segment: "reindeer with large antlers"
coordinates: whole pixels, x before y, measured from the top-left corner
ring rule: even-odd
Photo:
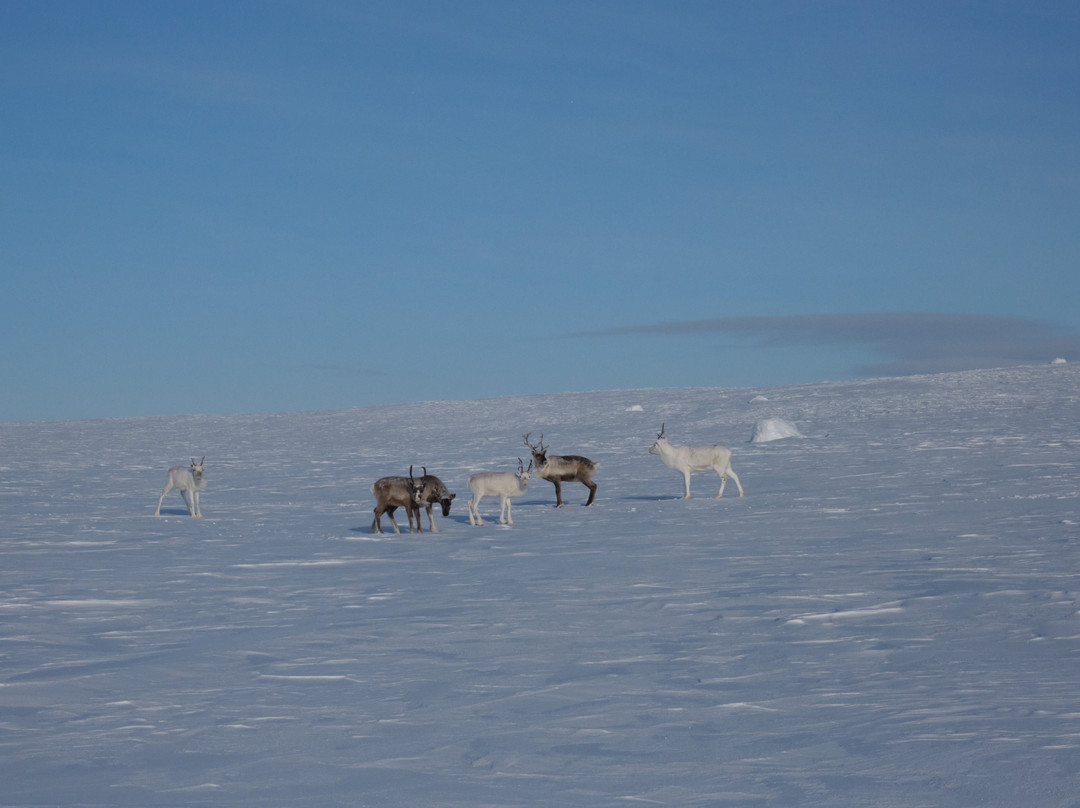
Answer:
[[[658,455],[667,466],[681,472],[684,477],[685,499],[690,499],[690,471],[714,469],[722,479],[717,499],[722,497],[729,475],[738,487],[740,497],[745,495],[738,477],[731,467],[731,451],[723,446],[672,446],[664,436],[665,424],[662,428],[649,452]]]
[[[525,445],[530,449],[537,474],[542,478],[554,483],[558,508],[564,507],[561,495],[561,482],[582,482],[589,490],[589,495],[585,505],[590,507],[594,503],[597,487],[592,477],[599,465],[585,457],[577,455],[548,455],[541,436],[537,445],[530,444],[530,432],[524,436]]]

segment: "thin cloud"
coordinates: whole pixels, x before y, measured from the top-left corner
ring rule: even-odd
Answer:
[[[809,345],[864,347],[879,355],[882,361],[855,367],[858,375],[900,375],[1005,366],[1074,356],[1080,353],[1080,336],[1061,333],[1048,324],[1027,318],[951,313],[854,313],[850,314],[722,318],[626,327],[583,333],[576,336],[666,336],[704,334],[726,334],[750,337],[757,347],[773,348],[802,347]]]

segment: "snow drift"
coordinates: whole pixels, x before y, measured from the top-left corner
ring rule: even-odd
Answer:
[[[795,425],[785,419],[773,417],[757,421],[750,440],[754,443],[763,443],[790,438],[799,438],[803,437]]]

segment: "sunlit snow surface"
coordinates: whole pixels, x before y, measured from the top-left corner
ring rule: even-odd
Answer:
[[[1080,800],[1080,367],[1047,366],[793,387],[758,390],[704,389],[585,393],[296,414],[0,425],[0,806],[134,806],[1076,806]],[[597,505],[586,510],[584,486],[564,483],[565,509],[555,510],[553,486],[537,479],[513,506],[514,526],[497,526],[498,500],[484,500],[485,528],[468,526],[465,479],[476,470],[514,470],[528,430],[558,452],[584,454],[599,462]],[[373,479],[407,472],[409,463],[426,466],[459,494],[451,516],[425,534],[370,535]],[[695,472],[692,500],[682,501],[682,477],[646,452],[663,422],[672,444],[727,444],[747,495],[716,500],[716,474]],[[174,491],[152,517],[168,467],[206,454],[205,519],[191,519]],[[798,424],[806,439],[749,443],[754,423],[774,416]]]

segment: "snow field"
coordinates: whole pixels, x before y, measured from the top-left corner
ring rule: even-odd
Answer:
[[[769,389],[764,402],[747,390],[645,390],[434,403],[336,412],[0,425],[0,805],[585,806],[644,804],[680,806],[1074,806],[1080,803],[1080,598],[1077,525],[1080,376],[1071,364]],[[514,504],[514,526],[498,526],[485,499],[485,527],[468,526],[465,479],[474,471],[515,469],[525,431],[542,432],[553,453],[582,453],[601,463],[596,506],[584,509],[585,486],[564,484],[565,509],[555,510],[552,484],[535,478]],[[372,480],[424,464],[458,494],[450,519],[435,516],[440,533],[370,535]],[[694,472],[691,501],[682,501],[681,476],[647,453],[662,420],[674,444],[726,444],[747,495],[716,500],[717,475]],[[203,520],[190,519],[176,493],[151,517],[169,465],[206,454]],[[775,416],[799,425],[807,438],[749,443],[754,423]]]

